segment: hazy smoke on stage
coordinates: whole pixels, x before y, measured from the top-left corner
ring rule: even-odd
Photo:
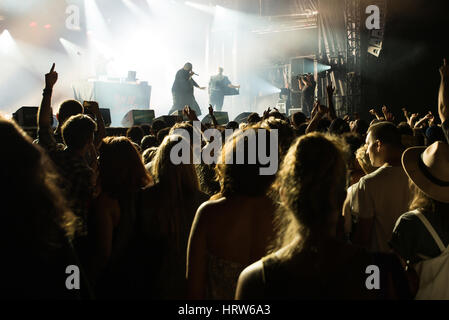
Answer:
[[[265,101],[267,96],[274,96],[290,81],[282,71],[289,59],[296,56],[315,54],[317,50],[317,34],[316,25],[286,26],[273,20],[268,23],[266,18],[255,13],[247,13],[210,4],[214,1],[134,0],[117,0],[29,1],[1,0],[0,7],[2,26],[0,40],[0,96],[0,111],[9,115],[23,105],[36,105],[40,98],[42,84],[41,75],[53,61],[58,67],[60,80],[53,104],[58,105],[62,99],[73,97],[72,84],[77,81],[100,76],[110,79],[126,78],[129,70],[136,71],[139,80],[148,82],[152,87],[150,107],[156,111],[156,116],[166,114],[172,106],[171,88],[176,71],[188,61],[193,64],[193,70],[201,76],[194,77],[200,86],[207,86],[210,76],[216,74],[219,65],[224,67],[224,73],[235,83],[241,84],[240,96],[226,98],[223,110],[229,112],[231,118],[244,111],[258,111],[259,101]],[[207,90],[194,92],[204,114],[207,110],[208,98]],[[10,87],[16,87],[27,93],[19,96]],[[317,13],[308,11],[302,19],[313,17]]]

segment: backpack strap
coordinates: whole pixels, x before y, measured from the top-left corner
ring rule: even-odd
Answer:
[[[421,212],[417,211],[415,213],[429,232],[438,246],[441,252],[443,252],[447,249],[446,248],[435,230],[428,220]]]

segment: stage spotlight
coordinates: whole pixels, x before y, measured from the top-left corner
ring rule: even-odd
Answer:
[[[15,44],[14,41],[9,32],[7,29],[5,29],[0,36],[0,53],[5,54],[11,53],[11,51],[15,48]]]
[[[49,24],[47,24],[45,25],[44,26],[45,29],[50,29],[51,27],[51,25]]]
[[[37,25],[38,24],[34,21],[30,22],[29,26],[32,27],[36,27]]]
[[[317,71],[318,73],[330,70],[333,68],[330,66],[325,64],[317,63]]]
[[[81,47],[63,38],[58,39],[66,51],[70,58],[75,59],[79,56],[81,56],[83,51],[84,51]]]

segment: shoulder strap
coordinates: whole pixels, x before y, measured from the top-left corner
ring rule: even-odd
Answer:
[[[447,249],[446,248],[435,230],[428,220],[421,212],[417,211],[415,213],[424,225],[431,235],[435,241],[439,248],[441,252],[443,252]]]

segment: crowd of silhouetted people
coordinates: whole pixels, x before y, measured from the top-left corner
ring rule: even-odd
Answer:
[[[58,127],[52,128],[51,96],[58,77],[54,64],[46,77],[38,114],[37,137],[34,141],[13,121],[0,118],[2,202],[1,246],[3,254],[0,285],[3,298],[119,299],[185,299],[448,299],[449,249],[449,68],[445,61],[441,69],[438,114],[410,114],[405,108],[399,118],[386,105],[380,110],[371,110],[372,119],[360,119],[357,114],[338,117],[333,102],[334,88],[327,87],[327,103],[315,102],[310,118],[299,111],[288,117],[275,109],[252,114],[243,122],[218,125],[210,107],[210,123],[194,126],[197,116],[187,105],[183,112],[185,119],[171,126],[162,120],[128,129],[125,136],[108,136],[98,104],[67,100],[57,107]],[[202,151],[218,137],[207,137],[202,133],[211,128],[218,129],[224,139],[226,129],[234,130],[232,135],[223,140],[217,163],[193,162],[175,164],[172,158],[180,140],[189,143],[191,160],[195,151],[193,135],[199,135]],[[265,144],[269,148],[274,145],[279,168],[274,175],[259,174],[266,165],[259,157],[252,161],[250,153]],[[254,150],[247,134],[249,130],[277,135],[276,141],[256,135]],[[243,145],[243,164],[229,163],[224,159],[236,156]],[[67,266],[77,266],[80,279],[70,278]],[[188,133],[187,137],[179,134],[181,128]],[[69,287],[77,281],[77,288]]]

